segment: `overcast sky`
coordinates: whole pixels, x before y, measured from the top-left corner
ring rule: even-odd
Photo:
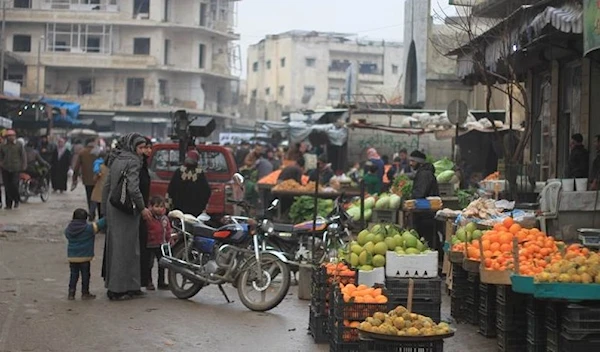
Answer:
[[[403,35],[404,0],[243,0],[238,3],[238,25],[237,30],[241,35],[240,45],[242,53],[242,64],[245,77],[246,65],[246,51],[249,45],[256,43],[269,34],[274,34],[294,29],[349,33],[353,33],[361,37],[373,39],[382,39],[402,42]],[[453,9],[448,4],[449,0],[432,0],[432,10],[440,14],[440,9],[444,9],[444,14]]]

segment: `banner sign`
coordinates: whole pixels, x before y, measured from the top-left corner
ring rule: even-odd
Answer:
[[[585,56],[592,51],[600,49],[600,0],[584,0],[584,9],[583,7],[584,15],[584,56]]]

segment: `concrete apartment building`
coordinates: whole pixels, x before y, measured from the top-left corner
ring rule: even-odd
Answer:
[[[268,35],[258,43],[250,46],[247,53],[247,75],[245,100],[247,107],[247,113],[250,117],[258,119],[279,120],[283,112],[322,108],[338,104],[346,89],[347,69],[352,63],[358,78],[356,92],[360,94],[382,94],[390,101],[401,102],[401,84],[403,61],[403,47],[400,43],[377,41],[363,41],[351,39],[352,35],[346,34],[296,30],[274,35]]]
[[[192,114],[214,116],[219,127],[226,125],[228,119],[235,115],[234,105],[237,95],[239,60],[239,49],[232,43],[240,37],[234,31],[237,2],[231,0],[9,0],[6,15],[6,50],[14,52],[25,64],[8,66],[6,79],[22,83],[22,93],[79,102],[82,106],[81,119],[92,118],[102,127],[109,126],[122,133],[136,131],[163,138],[168,132],[169,112],[185,108]]]

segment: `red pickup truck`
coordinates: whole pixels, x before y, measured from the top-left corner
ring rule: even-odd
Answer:
[[[229,198],[234,198],[237,187],[233,187],[232,176],[237,172],[237,168],[235,160],[231,152],[226,147],[215,145],[197,145],[196,149],[200,155],[199,165],[203,168],[212,191],[211,196],[206,211],[214,219],[220,219],[224,215],[230,215],[234,214],[234,207],[226,201]],[[151,179],[151,189],[150,194],[164,196],[166,195],[169,183],[174,172],[181,164],[179,157],[179,145],[174,143],[153,144],[152,153],[148,162]]]

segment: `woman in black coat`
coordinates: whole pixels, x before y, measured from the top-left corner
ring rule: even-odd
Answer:
[[[72,154],[70,150],[66,146],[65,140],[61,138],[58,141],[58,147],[54,149],[52,158],[51,159],[51,181],[53,190],[63,192],[67,190],[68,172],[71,166]]]

